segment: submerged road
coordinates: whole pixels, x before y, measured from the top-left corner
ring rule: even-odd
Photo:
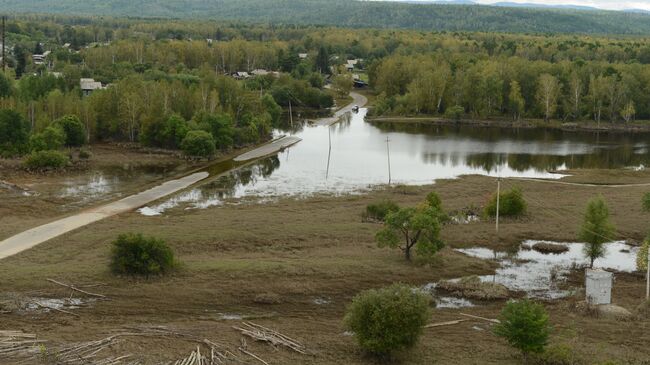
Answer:
[[[0,242],[0,260],[24,251],[69,232],[109,217],[134,210],[150,203],[187,188],[209,177],[208,172],[199,172],[184,177],[169,181],[150,189],[114,202],[101,206],[89,209],[77,214],[63,218],[28,230],[6,239]],[[300,141],[299,137],[284,137],[236,157],[234,161],[245,161],[259,158],[275,153]],[[314,123],[318,125],[330,125],[338,122],[343,115],[352,111],[355,105],[362,106],[367,103],[367,99],[362,95],[352,92],[353,102],[337,111],[333,117],[320,119]]]
[[[333,116],[328,118],[323,118],[318,120],[314,122],[315,125],[328,126],[336,123],[346,114],[352,112],[355,106],[362,107],[368,102],[367,98],[364,96],[355,92],[351,92],[350,95],[354,100],[349,104],[335,112]]]

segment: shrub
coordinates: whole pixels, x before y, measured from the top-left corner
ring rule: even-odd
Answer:
[[[447,109],[445,112],[445,116],[450,119],[456,122],[459,122],[463,116],[465,112],[464,108],[461,106],[456,105]]]
[[[27,156],[23,163],[26,168],[31,169],[37,170],[56,169],[64,168],[69,163],[69,158],[64,154],[58,151],[49,151],[39,151],[33,152]]]
[[[93,156],[92,155],[88,150],[84,149],[80,149],[78,155],[80,160],[81,159],[86,160]]]
[[[145,237],[141,234],[122,234],[112,244],[112,250],[110,267],[113,273],[117,274],[138,275],[148,276],[165,274],[174,269],[175,265],[174,255],[172,251],[163,240],[158,239],[151,237]]]
[[[515,217],[525,214],[527,208],[527,204],[523,197],[522,192],[519,188],[514,188],[509,191],[500,194],[499,203],[499,216],[506,216]],[[494,195],[490,200],[487,205],[484,212],[488,217],[496,217],[497,197],[495,193]]]
[[[650,247],[650,236],[645,239],[645,240],[637,253],[636,262],[637,270],[640,271],[645,271],[647,270],[648,260],[648,251]]]
[[[20,114],[14,110],[4,109],[0,109],[0,152],[7,156],[15,155],[24,153],[27,145],[30,128],[28,124]]]
[[[214,138],[210,133],[204,131],[197,130],[188,132],[186,136],[181,143],[181,147],[183,151],[187,156],[205,158],[213,156],[216,150]]]
[[[643,211],[648,212],[650,212],[650,192],[643,194],[642,203],[642,205]]]
[[[395,212],[399,210],[399,206],[391,200],[383,200],[378,202],[367,205],[366,210],[363,216],[367,219],[371,219],[379,221],[384,221],[386,217],[389,213]]]
[[[31,151],[57,150],[61,148],[65,145],[66,139],[65,133],[61,127],[53,125],[46,127],[41,133],[32,135],[29,142]]]
[[[543,306],[525,299],[520,301],[511,301],[507,303],[501,314],[501,322],[494,327],[494,333],[499,336],[505,338],[509,344],[522,352],[525,363],[530,353],[542,353],[547,345],[550,329],[548,323],[549,318]]]
[[[387,288],[365,291],[357,295],[348,309],[344,320],[345,326],[354,333],[359,344],[364,350],[377,355],[389,355],[394,352],[412,347],[417,341],[430,315],[429,305],[430,299],[428,295],[414,290],[407,286],[399,284],[395,284]]]
[[[53,122],[53,126],[58,126],[62,128],[65,134],[65,145],[69,147],[80,147],[86,143],[86,137],[85,128],[82,122],[77,118],[79,117],[72,115],[68,115],[70,116],[65,116]]]

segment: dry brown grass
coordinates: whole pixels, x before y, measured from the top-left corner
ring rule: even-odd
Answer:
[[[647,218],[641,213],[640,198],[646,188],[611,189],[553,185],[539,182],[517,181],[530,205],[527,219],[502,221],[500,234],[496,235],[491,221],[444,226],[442,236],[447,246],[432,263],[408,264],[398,250],[379,249],[373,240],[378,225],[362,223],[358,216],[369,202],[389,198],[403,206],[417,205],[432,188],[439,193],[447,210],[483,205],[496,186],[493,178],[470,176],[456,180],[440,181],[434,186],[382,189],[363,196],[317,197],[301,200],[285,199],[266,205],[230,205],[204,210],[175,209],[165,216],[147,217],[134,213],[117,216],[70,233],[6,260],[0,266],[0,292],[37,292],[64,297],[71,293],[45,281],[49,277],[72,283],[104,282],[100,292],[113,300],[77,310],[79,319],[58,314],[2,314],[2,328],[23,330],[57,342],[71,342],[99,338],[125,326],[146,324],[163,325],[235,346],[239,343],[239,335],[231,329],[232,322],[220,320],[219,313],[231,313],[261,317],[258,323],[278,330],[305,343],[315,355],[305,356],[272,349],[265,345],[249,343],[251,351],[274,364],[372,364],[358,349],[353,339],[345,335],[341,320],[351,298],[361,290],[402,282],[417,286],[446,279],[491,273],[496,263],[471,258],[456,252],[451,248],[480,246],[503,249],[520,243],[523,239],[574,240],[586,202],[594,194],[603,193],[621,237],[640,240],[644,237]],[[400,358],[404,364],[516,364],[515,352],[493,335],[485,323],[469,322],[428,331],[414,350]],[[590,359],[600,362],[610,359],[637,360],[650,358],[648,320],[622,323],[576,315],[561,302],[546,304],[556,331],[576,331],[578,348],[590,350]],[[184,265],[179,273],[164,279],[140,280],[114,278],[108,271],[109,242],[123,232],[139,232],[164,238],[174,249]],[[111,350],[117,353],[141,353],[146,347],[145,364],[186,356],[193,346],[189,342],[139,338],[121,344]],[[614,291],[615,304],[634,309],[644,292],[643,278],[621,274],[616,277]],[[503,303],[495,302],[461,311],[490,318],[497,318]],[[603,180],[648,181],[648,172],[635,175],[604,175]],[[432,321],[439,322],[458,319],[458,310],[437,310]],[[258,303],[260,296],[270,293],[278,295],[282,303]],[[582,286],[585,279],[576,273],[568,285]],[[328,298],[331,304],[315,305],[314,298]],[[596,178],[597,172],[584,172]]]

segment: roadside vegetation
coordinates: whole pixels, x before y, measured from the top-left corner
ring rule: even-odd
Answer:
[[[168,274],[178,266],[173,252],[169,246],[163,240],[152,237],[146,237],[141,234],[136,234],[131,233],[120,235],[111,245],[111,259],[110,266],[112,273],[120,275],[143,276],[147,277],[152,276]]]

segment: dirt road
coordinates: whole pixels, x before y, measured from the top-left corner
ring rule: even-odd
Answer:
[[[160,185],[132,196],[64,218],[55,221],[23,232],[0,242],[0,260],[11,256],[66,233],[105,218],[138,208],[151,202],[184,189],[208,177],[208,172],[200,172],[167,182]]]
[[[234,161],[246,161],[263,157],[268,155],[273,154],[283,149],[291,146],[301,141],[301,139],[297,137],[293,136],[285,136],[267,144],[246,153],[240,155],[234,158]]]
[[[354,100],[349,104],[335,112],[333,116],[328,118],[322,118],[314,122],[315,125],[329,126],[337,122],[346,114],[351,112],[355,106],[362,107],[368,102],[367,98],[364,96],[355,92],[351,92],[350,95]]]

